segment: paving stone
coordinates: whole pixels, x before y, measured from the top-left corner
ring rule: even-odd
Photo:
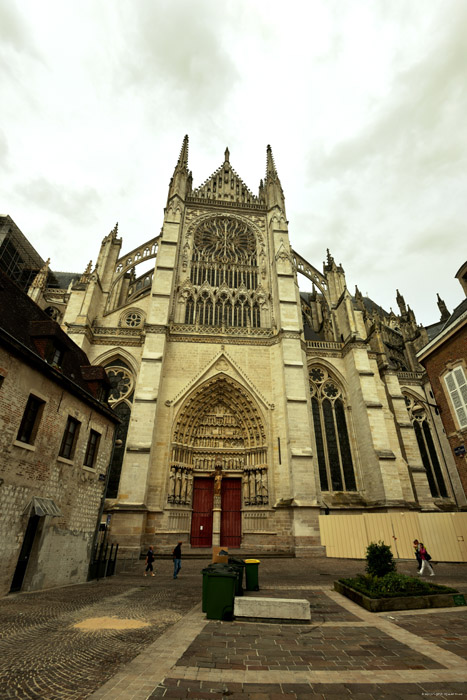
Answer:
[[[330,683],[312,684],[267,684],[255,683],[253,692],[267,696],[271,700],[287,697],[325,700],[340,697],[350,700],[375,700],[414,697],[421,698],[423,693],[467,693],[466,684],[441,682],[421,684],[411,680],[411,674],[446,672],[450,658],[467,659],[466,611],[419,611],[405,615],[375,616],[373,623],[364,611],[353,614],[347,608],[353,606],[346,600],[340,601],[330,589],[333,578],[319,579],[321,572],[346,577],[362,571],[363,562],[348,560],[317,559],[265,560],[261,563],[260,582],[267,597],[308,598],[315,621],[310,625],[267,624],[208,621],[200,634],[179,642],[180,652],[176,666],[167,665],[166,677],[147,682],[157,663],[141,653],[199,603],[201,595],[201,570],[208,561],[185,560],[183,573],[176,588],[172,585],[170,560],[159,561],[157,578],[142,580],[140,568],[100,582],[39,593],[14,595],[0,600],[0,699],[8,700],[133,700],[137,691],[146,692],[145,698],[201,696],[248,699],[250,692],[242,680],[246,673],[260,678],[269,671],[291,673],[286,678],[303,678],[303,673],[328,672]],[[84,633],[74,628],[75,622],[91,616],[128,617],[151,622],[151,627],[139,630],[96,630]],[[334,681],[345,677],[345,673],[363,670],[387,674],[392,669],[407,674],[407,683],[378,683],[376,691],[371,683],[348,684]],[[467,565],[439,565],[438,581],[466,588]],[[438,659],[436,653],[422,653],[392,635],[391,629],[411,632],[410,640],[423,639],[434,645],[431,649],[454,654]],[[210,681],[182,677],[193,665],[195,672],[214,674]],[[239,683],[220,683],[223,672],[233,675]],[[383,632],[379,624],[390,617],[395,618]],[[302,585],[321,585],[321,590],[301,589]],[[124,666],[136,656],[138,661],[129,666]],[[459,668],[450,678],[459,678]]]

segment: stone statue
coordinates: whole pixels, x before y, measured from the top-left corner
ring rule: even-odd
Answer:
[[[221,493],[222,471],[220,468],[216,467],[216,471],[214,479],[214,494],[218,495],[219,494]]]

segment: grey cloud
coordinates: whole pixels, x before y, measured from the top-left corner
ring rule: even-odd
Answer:
[[[13,3],[4,2],[0,4],[0,41],[4,46],[9,45],[18,51],[25,51],[29,52],[31,48],[31,38],[29,30],[26,26],[19,12],[16,11]]]
[[[459,221],[446,220],[436,221],[436,226],[423,226],[413,235],[406,239],[403,249],[406,254],[420,255],[420,251],[429,251],[431,255],[442,254],[448,249],[458,249],[461,242],[467,238],[467,224]]]
[[[151,86],[157,91],[163,90],[165,99],[170,101],[172,109],[181,100],[194,111],[217,107],[225,100],[237,78],[236,68],[223,43],[222,34],[222,25],[229,21],[224,5],[218,10],[215,5],[202,3],[182,2],[140,3],[138,12],[129,20],[131,28],[126,37],[127,47],[121,58],[123,62],[121,74],[125,89],[143,84],[146,89]],[[158,107],[163,110],[164,106],[159,102]]]
[[[459,121],[467,111],[467,88],[465,78],[465,66],[467,62],[467,46],[464,29],[467,23],[467,3],[454,5],[449,24],[433,31],[430,51],[409,69],[397,74],[386,101],[374,105],[367,124],[356,137],[336,146],[328,157],[322,156],[319,163],[321,177],[332,177],[335,173],[366,166],[377,158],[385,158],[389,164],[395,160],[407,162],[421,174],[432,175],[435,169],[446,165],[453,153],[458,153],[466,143],[465,131],[458,128]],[[446,127],[451,124],[451,141],[445,139]],[[437,132],[443,125],[442,142],[439,142]],[[318,166],[315,159],[313,170]]]
[[[44,178],[36,178],[16,188],[18,195],[28,202],[35,204],[40,207],[41,211],[47,210],[54,216],[60,216],[67,219],[72,219],[74,223],[87,224],[94,220],[94,210],[101,202],[100,196],[96,190],[86,186],[78,188],[66,187],[49,181]]]

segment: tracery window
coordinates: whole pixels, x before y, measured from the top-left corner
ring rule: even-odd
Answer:
[[[422,460],[423,465],[425,468],[431,494],[434,498],[443,497],[448,497],[447,490],[433,439],[430,426],[424,405],[413,396],[405,395],[405,401],[410,418],[414,429]]]
[[[50,306],[45,309],[45,311],[54,321],[60,322],[61,317],[61,313],[60,312],[56,307]]]
[[[223,216],[216,216],[203,221],[194,234],[190,273],[190,278],[193,288],[186,294],[185,315],[185,323],[212,326],[261,327],[259,300],[257,293],[259,282],[256,237],[252,230],[243,221]]]
[[[320,483],[322,491],[357,491],[356,482],[346,417],[343,393],[341,387],[328,373],[325,369],[319,366],[313,366],[309,373],[313,423],[316,442]]]
[[[127,312],[121,317],[121,324],[131,328],[134,327],[138,327],[142,325],[143,321],[143,314],[139,311],[134,310]]]
[[[125,446],[129,425],[134,392],[134,378],[130,369],[122,359],[117,359],[104,366],[111,385],[108,401],[112,409],[121,421],[116,430],[115,439],[121,441],[120,445],[115,444],[110,469],[109,481],[107,491],[107,498],[116,498],[118,494],[119,483],[125,450]]]

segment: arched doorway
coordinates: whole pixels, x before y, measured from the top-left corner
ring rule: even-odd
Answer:
[[[172,449],[168,495],[168,503],[177,506],[192,508],[191,543],[192,547],[209,547],[213,544],[234,547],[241,546],[241,510],[268,504],[268,478],[266,436],[262,417],[256,402],[247,390],[233,379],[222,373],[203,384],[190,395],[181,408],[176,418],[172,439]]]

